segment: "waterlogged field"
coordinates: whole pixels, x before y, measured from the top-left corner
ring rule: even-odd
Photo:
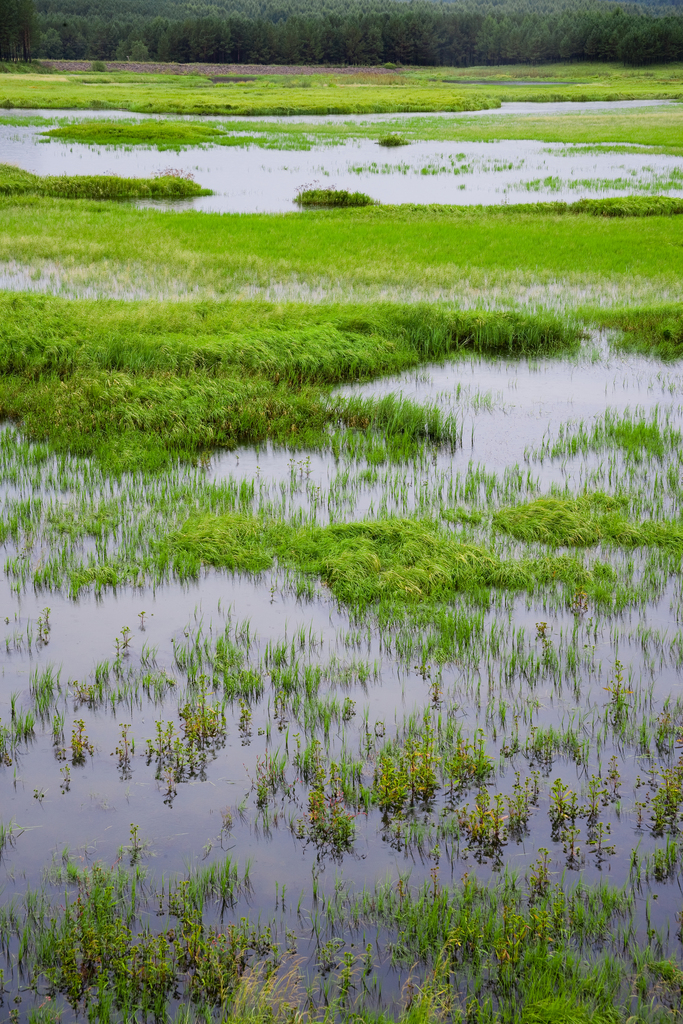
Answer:
[[[587,306],[619,309],[679,303],[683,255],[681,233],[680,200],[645,196],[589,200],[568,212],[567,206],[536,203],[489,208],[412,205],[336,211],[309,210],[283,215],[218,215],[187,211],[172,215],[155,209],[136,210],[129,205],[12,195],[0,199],[0,281],[5,288],[74,296],[174,300],[191,298],[285,301],[321,305],[333,302],[450,302],[461,308],[549,309],[573,315]]]
[[[252,146],[204,149],[191,147],[171,155],[150,149],[86,147],[46,140],[34,130],[0,127],[0,159],[40,174],[151,176],[162,174],[172,160],[175,169],[191,175],[214,194],[185,202],[184,208],[215,212],[291,212],[295,195],[304,183],[318,182],[321,186],[364,191],[383,203],[430,203],[495,204],[527,201],[532,196],[574,200],[585,196],[637,194],[675,195],[683,192],[683,174],[680,157],[629,147],[618,149],[529,142],[419,142],[387,150],[374,141],[359,140],[330,148],[311,147],[305,152],[289,152]]]
[[[382,314],[342,307],[328,314],[225,307],[97,304],[9,297],[3,303],[2,412],[23,418],[0,434],[3,539],[2,824],[4,999],[14,1018],[161,1015],[373,1014],[520,1019],[581,1019],[591,1013],[669,1020],[680,1001],[681,766],[680,494],[681,380],[678,364],[624,353],[599,331],[581,337],[557,320],[386,307]],[[676,338],[677,322],[671,312],[660,337]],[[382,373],[374,384],[338,385]]]
[[[373,170],[364,156],[396,122],[305,123],[284,129],[291,152],[270,149],[280,125],[267,125],[248,145],[162,153],[145,138],[112,149],[84,141],[37,142],[54,123],[3,124],[4,144],[41,162],[0,174],[0,541],[3,545],[0,612],[0,1020],[16,1022],[176,1020],[495,1022],[609,1024],[680,1021],[683,992],[683,621],[681,201],[663,196],[662,173],[676,174],[676,137],[612,139],[609,157],[574,119],[576,135],[514,145],[513,170],[521,181],[531,160],[628,168],[629,186],[573,206],[549,202],[517,208],[418,205],[418,184],[497,175],[486,134],[458,143],[459,161],[427,117],[424,140],[385,148]],[[163,211],[86,198],[106,169],[111,189],[190,187],[180,170],[222,195],[218,162],[345,161],[352,146],[360,172],[345,164],[351,187],[395,177],[414,186],[410,205],[269,215]],[[650,163],[660,177],[649,191],[633,182]]]
[[[353,121],[340,117],[271,122],[254,119],[231,124],[212,120],[108,120],[59,117],[57,126],[49,117],[6,118],[0,128],[0,161],[35,173],[132,176],[161,174],[170,166],[194,177],[214,194],[186,202],[183,207],[216,212],[283,212],[290,211],[297,189],[312,182],[353,191],[359,188],[384,204],[419,203],[497,204],[528,201],[530,196],[563,199],[631,194],[676,194],[681,192],[681,111],[665,101],[641,100],[612,105],[597,103],[545,105],[547,112],[539,118],[532,103],[504,104],[491,116],[475,115],[427,117],[378,115]],[[586,139],[606,140],[588,145]]]

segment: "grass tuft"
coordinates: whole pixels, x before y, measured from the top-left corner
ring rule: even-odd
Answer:
[[[163,176],[151,179],[133,178],[123,178],[111,175],[87,176],[51,176],[41,177],[8,165],[0,165],[0,195],[8,196],[31,195],[70,199],[105,199],[109,200],[139,198],[178,199],[212,194],[210,190],[204,189],[193,181],[174,176]]]
[[[330,187],[323,189],[306,189],[298,193],[295,202],[301,206],[326,207],[362,207],[378,205],[377,201],[365,193],[359,192],[351,192]]]
[[[591,546],[602,542],[628,548],[653,546],[667,549],[678,554],[683,553],[683,528],[680,523],[665,521],[649,521],[634,523],[628,520],[621,510],[623,502],[600,493],[596,493],[574,499],[542,498],[515,507],[499,509],[493,516],[494,526],[522,541],[529,542],[537,541],[554,546]]]

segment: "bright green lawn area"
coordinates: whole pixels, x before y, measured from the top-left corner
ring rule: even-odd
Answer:
[[[198,294],[255,298],[260,290],[280,284],[297,292],[286,297],[306,298],[309,289],[320,289],[312,299],[373,297],[436,298],[465,285],[480,289],[478,306],[494,293],[516,302],[522,288],[533,284],[568,291],[566,300],[555,302],[556,307],[586,304],[604,287],[608,306],[669,300],[678,295],[683,269],[683,217],[613,218],[529,213],[498,208],[394,207],[268,215],[224,215],[189,212],[174,213],[87,201],[75,205],[67,201],[22,197],[0,200],[0,260],[13,261],[31,273],[54,270],[104,294],[115,275],[126,271],[142,295],[179,295],[198,288]]]
[[[284,115],[298,113],[312,114],[475,110],[500,105],[496,97],[485,97],[481,91],[436,84],[402,83],[394,87],[364,83],[337,85],[333,78],[299,87],[286,79],[276,80],[264,78],[258,82],[239,85],[215,85],[207,78],[202,76],[130,74],[117,76],[95,75],[9,75],[0,80],[0,106],[27,109],[123,109],[136,112],[213,114],[239,116],[259,114]]]

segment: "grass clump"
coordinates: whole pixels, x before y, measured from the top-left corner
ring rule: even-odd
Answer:
[[[594,217],[614,218],[671,216],[683,214],[683,199],[673,197],[652,195],[653,196],[633,196],[598,198],[597,199],[585,198],[572,203],[559,202],[541,202],[533,204],[514,204],[501,208],[509,213],[529,213],[542,215],[585,214]]]
[[[590,316],[600,326],[618,330],[620,334],[615,343],[619,348],[652,355],[664,360],[679,359],[683,353],[683,305],[678,303],[653,306],[611,310],[602,309],[591,311]]]
[[[174,176],[161,176],[153,179],[123,178],[111,175],[103,176],[49,176],[41,177],[8,165],[0,165],[0,196],[34,195],[54,198],[77,199],[104,199],[111,200],[137,198],[177,199],[212,194],[210,190],[204,189],[192,180]]]
[[[393,148],[411,144],[408,139],[407,141],[400,133],[392,132],[379,138],[377,143],[381,146],[389,148]]]
[[[379,205],[376,200],[362,192],[350,192],[346,190],[338,190],[334,187],[322,189],[305,189],[299,192],[294,202],[301,206],[326,207],[362,207]]]
[[[532,591],[538,586],[554,582],[591,589],[612,574],[608,567],[595,565],[590,571],[578,560],[564,556],[504,561],[486,548],[463,543],[434,521],[390,518],[373,522],[360,522],[296,528],[285,523],[237,512],[228,514],[191,517],[169,543],[168,557],[181,575],[196,574],[203,564],[258,573],[270,567],[274,560],[321,579],[339,601],[359,608],[381,600],[406,602],[448,600],[463,590],[479,592],[492,587]]]
[[[660,547],[679,554],[683,551],[683,527],[680,523],[664,521],[631,522],[622,512],[623,503],[600,492],[574,499],[546,497],[513,507],[500,509],[493,516],[494,526],[524,542],[538,541],[553,546],[571,546],[582,547],[605,543],[623,547]]]
[[[656,409],[650,418],[628,409],[621,414],[608,407],[603,415],[596,418],[591,426],[587,427],[584,423],[561,425],[556,440],[547,440],[535,455],[549,454],[550,458],[584,456],[591,452],[600,452],[610,449],[619,449],[627,460],[632,463],[640,463],[645,459],[662,459],[665,455],[678,447],[681,441],[681,432],[667,421],[660,423]]]

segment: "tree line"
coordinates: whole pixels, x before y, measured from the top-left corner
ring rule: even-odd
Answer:
[[[0,0],[0,60],[13,61],[31,61],[33,54],[33,45],[38,35],[38,20],[33,0]]]
[[[45,58],[253,64],[372,65],[382,64],[464,66],[589,60],[614,61],[635,65],[683,60],[683,18],[677,10],[601,2],[567,4],[564,0],[547,0],[541,5],[524,0],[474,4],[471,0],[367,0],[362,6],[339,0],[243,0],[238,4],[220,0],[210,6],[184,7],[180,0],[138,0],[134,7],[122,0],[38,0],[35,14],[32,0],[0,0],[0,52],[5,59],[26,59],[27,54]]]

